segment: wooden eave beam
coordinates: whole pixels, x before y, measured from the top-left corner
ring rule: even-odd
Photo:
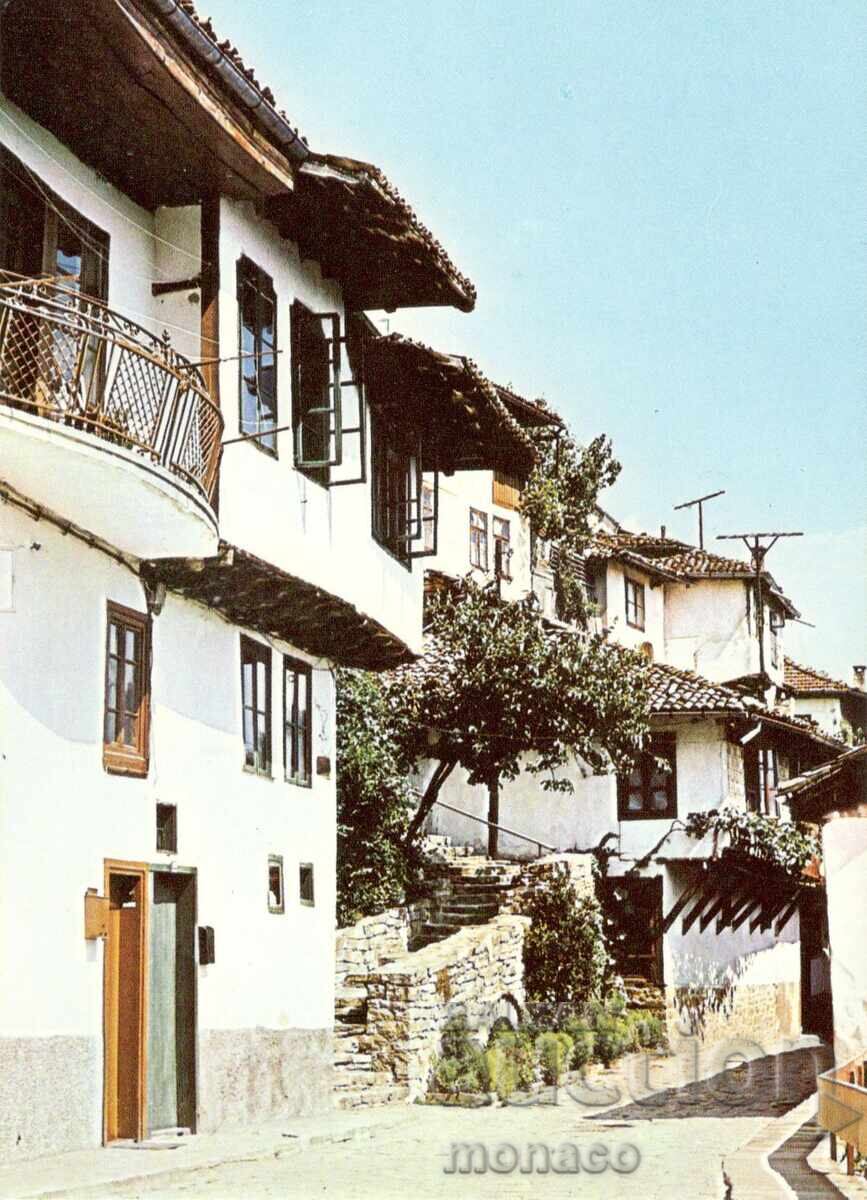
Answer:
[[[708,905],[713,902],[717,891],[715,883],[711,883],[704,888],[702,895],[688,914],[684,918],[682,924],[682,934],[686,934]]]
[[[664,919],[662,929],[663,934],[669,932],[676,920],[693,898],[699,893],[706,883],[706,876],[687,887],[672,907],[669,913]]]
[[[779,937],[783,929],[795,914],[800,905],[800,895],[796,895],[782,913],[776,920],[774,924],[774,932],[775,936]]]
[[[732,932],[736,932],[755,911],[763,906],[763,900],[759,897],[754,896],[747,901],[738,911],[732,919],[730,924]]]

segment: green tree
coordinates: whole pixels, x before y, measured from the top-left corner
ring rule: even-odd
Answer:
[[[420,662],[392,673],[387,684],[395,706],[403,704],[405,718],[403,755],[417,763],[433,759],[435,766],[407,834],[407,842],[414,840],[448,776],[458,765],[466,770],[469,783],[488,786],[490,822],[497,824],[500,782],[514,779],[525,770],[542,776],[542,789],[572,792],[572,784],[557,774],[576,753],[596,772],[629,768],[648,727],[647,663],[640,654],[608,644],[601,636],[553,626],[543,618],[534,598],[504,604],[494,589],[463,580],[439,596],[432,605],[426,652]],[[496,829],[489,829],[489,854],[497,854]]]

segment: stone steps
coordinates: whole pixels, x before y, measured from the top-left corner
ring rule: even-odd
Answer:
[[[409,1091],[408,1087],[393,1083],[385,1086],[373,1086],[362,1090],[337,1093],[335,1097],[335,1106],[340,1110],[363,1108],[390,1104],[405,1103],[409,1097]]]

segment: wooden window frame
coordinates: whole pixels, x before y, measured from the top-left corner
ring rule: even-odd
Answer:
[[[657,733],[650,735],[647,747],[635,767],[641,771],[642,779],[641,787],[642,809],[636,810],[629,809],[629,796],[636,790],[630,787],[629,775],[619,775],[617,781],[618,821],[673,819],[677,817],[677,739],[675,733]],[[665,810],[652,809],[652,792],[651,781],[655,769],[655,758],[667,759],[671,768],[666,779],[667,806]]]
[[[150,707],[151,701],[151,624],[149,615],[108,600],[106,614],[103,722],[103,767],[110,773],[142,778],[147,777],[149,766]],[[110,711],[119,714],[121,709],[109,710],[109,679],[112,656],[110,652],[112,625],[116,625],[125,634],[129,630],[138,634],[139,655],[137,661],[139,676],[139,688],[137,698],[135,743],[129,747],[118,741],[109,742],[106,738],[106,729]],[[125,678],[118,674],[116,694],[118,700],[125,689]]]
[[[284,654],[283,659],[283,732],[284,776],[286,781],[294,785],[308,788],[312,787],[312,737],[313,673],[311,665]],[[288,679],[290,674],[305,677],[307,702],[306,723],[302,726],[299,716],[297,702],[292,704],[292,713],[289,712],[289,698]],[[300,728],[303,740],[301,769],[296,769],[297,732]],[[297,687],[294,693],[297,701]]]
[[[625,605],[626,623],[631,627],[643,631],[646,627],[646,589],[644,584],[629,576],[624,576],[625,594]],[[630,588],[635,589],[635,597],[631,601],[630,594]],[[630,614],[631,609],[635,614],[636,619],[631,619]],[[640,611],[640,622],[638,619]]]
[[[292,420],[295,468],[311,481],[326,488],[331,485],[331,464],[316,467],[302,465],[300,458],[302,440],[300,430],[308,410],[302,410],[302,377],[303,360],[301,342],[304,322],[321,321],[321,314],[317,314],[300,301],[296,299],[291,306],[290,319],[291,369],[292,381]],[[330,387],[334,384],[334,364],[331,358],[341,350],[323,334],[322,340],[327,362],[326,369]],[[328,428],[324,456],[330,460],[332,456],[332,437],[338,436],[331,426],[331,420],[321,413],[320,419]],[[320,403],[311,407],[327,406],[331,394],[327,386],[325,393],[320,399]]]
[[[512,549],[511,538],[511,522],[507,519],[493,514],[492,519],[492,537],[494,552],[494,562],[496,567],[498,560],[498,546],[500,547],[499,552],[499,573],[501,578],[507,581],[512,581],[511,560]],[[505,527],[505,536],[498,531],[498,523],[501,528]]]
[[[299,899],[301,904],[310,907],[315,907],[315,887],[314,864],[309,862],[303,862],[299,864]],[[305,896],[305,889],[304,884],[305,872],[309,872],[309,896]]]
[[[487,572],[489,568],[489,524],[488,513],[470,506],[469,511],[469,561],[472,568]],[[484,553],[477,556],[484,562],[475,562],[474,552],[478,548],[482,548]],[[484,526],[474,526],[473,517],[481,518]]]
[[[415,516],[411,502],[412,493],[413,453],[383,427],[382,420],[372,422],[372,485],[371,490],[372,534],[375,541],[406,568],[411,569],[411,529]],[[400,486],[394,487],[396,480]],[[403,493],[396,494],[401,488]]]
[[[271,700],[272,696],[272,652],[270,646],[241,633],[240,639],[241,691],[241,723],[242,743],[244,747],[244,771],[266,778],[272,778],[273,752]],[[258,742],[258,720],[260,712],[264,710],[267,753],[266,762],[261,764],[256,761],[257,750],[253,749],[253,763],[248,761],[248,752],[244,729],[244,721],[245,713],[248,708],[252,710],[254,747]],[[257,678],[255,667],[256,662],[264,662],[266,670],[265,684],[266,694],[264,706],[259,705]],[[244,666],[249,661],[253,662],[252,683],[253,692],[249,705],[246,701],[244,687]]]
[[[278,353],[278,314],[277,297],[272,278],[251,259],[242,255],[236,263],[236,291],[238,314],[238,346],[239,358],[238,393],[239,407],[238,420],[239,432],[243,435],[255,434],[262,435],[249,438],[249,443],[273,458],[278,458],[277,429],[279,424]],[[246,428],[244,422],[244,386],[245,372],[249,373],[251,366],[255,367],[258,391],[259,367],[263,357],[271,357],[273,361],[273,409],[272,424],[264,424],[258,416],[254,429]],[[256,327],[253,336],[255,349],[253,359],[245,357],[244,342],[244,304],[243,291],[247,286],[255,291]],[[265,304],[270,304],[273,315],[273,347],[263,352],[262,345],[263,312]],[[273,436],[273,444],[268,445],[267,435]]]
[[[273,914],[282,915],[286,912],[285,880],[284,861],[282,855],[270,854],[268,858],[268,911]],[[272,902],[271,896],[270,879],[272,869],[277,869],[279,873],[280,885],[280,895],[277,903]]]

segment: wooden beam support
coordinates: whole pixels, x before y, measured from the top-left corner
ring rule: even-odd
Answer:
[[[705,909],[709,903],[713,903],[716,892],[715,886],[711,885],[700,897],[698,901],[689,913],[684,917],[682,925],[682,934],[686,934]]]
[[[668,932],[689,902],[698,894],[706,882],[706,878],[703,877],[698,881],[687,887],[672,907],[670,911],[664,920],[662,930],[663,934]]]

